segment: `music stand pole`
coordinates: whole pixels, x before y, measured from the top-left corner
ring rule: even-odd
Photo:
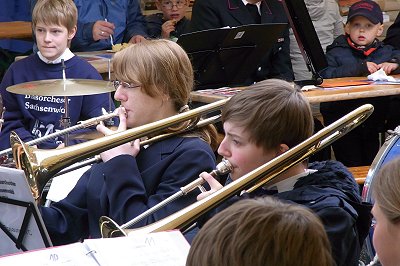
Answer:
[[[65,129],[69,128],[71,124],[69,114],[69,109],[68,96],[64,96],[64,108],[65,110],[64,115],[61,119],[61,126]],[[66,89],[66,79],[65,68],[64,59],[61,60],[62,66],[62,72],[64,84],[64,92]],[[64,139],[64,145],[65,147],[69,146],[69,133],[66,133]]]

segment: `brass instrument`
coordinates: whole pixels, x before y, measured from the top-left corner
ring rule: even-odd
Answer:
[[[98,154],[107,150],[139,138],[157,133],[169,127],[185,121],[197,118],[214,111],[220,110],[229,99],[227,98],[180,114],[141,126],[100,138],[60,149],[52,150],[41,150],[36,148],[30,147],[21,141],[16,133],[12,132],[10,136],[10,141],[15,162],[17,167],[24,170],[29,185],[34,198],[38,200],[42,190],[49,179],[62,169],[75,163]],[[179,131],[174,134],[179,134]]]
[[[177,134],[181,134],[186,132],[212,124],[219,122],[221,119],[221,115],[217,115],[201,120],[196,124],[192,126],[190,126],[186,128],[181,131],[177,132],[166,133],[155,136],[150,139],[144,140],[140,142],[140,146],[142,146],[150,144],[170,137]],[[54,177],[57,176],[67,173],[86,166],[91,165],[95,163],[101,162],[101,158],[99,155],[95,155],[94,157],[83,161],[72,165],[63,169],[59,172],[54,175]]]
[[[77,125],[70,127],[64,129],[33,140],[29,141],[25,143],[26,145],[31,146],[37,145],[44,142],[48,140],[54,139],[60,136],[68,134],[74,131],[78,130],[97,125],[102,121],[104,121],[115,117],[118,116],[118,112],[114,111],[113,113],[107,114],[101,116],[78,122]],[[12,148],[9,148],[4,150],[0,151],[0,156],[2,156],[7,155],[12,153]]]
[[[341,137],[353,129],[366,120],[373,111],[373,106],[369,104],[365,104],[328,126],[324,128],[306,140],[279,156],[227,185],[209,196],[157,222],[139,229],[123,229],[109,217],[101,216],[99,223],[101,233],[103,237],[110,237],[125,236],[131,233],[148,233],[176,229],[183,230],[189,226],[201,215],[210,210],[237,193],[243,190],[250,192],[270,182],[277,176],[291,167],[303,161],[307,158]]]
[[[128,222],[120,226],[121,229],[125,229],[135,224],[156,211],[177,199],[188,194],[188,193],[192,191],[196,188],[199,188],[203,192],[206,190],[202,186],[206,181],[201,177],[200,177],[185,186],[180,188],[180,190],[159,203],[149,209]],[[232,166],[228,160],[224,159],[215,167],[215,169],[208,174],[212,175],[215,178],[222,175],[230,173],[232,170]]]

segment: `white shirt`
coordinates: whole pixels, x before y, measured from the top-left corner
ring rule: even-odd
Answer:
[[[260,11],[261,1],[259,1],[253,5],[256,5],[257,6],[259,14],[261,14]],[[250,3],[246,0],[242,0],[243,4],[246,6],[248,4],[253,4],[251,3]]]
[[[316,172],[318,171],[314,169],[308,169],[304,172],[286,179],[279,182],[273,185],[266,188],[266,189],[270,190],[277,189],[279,193],[288,191],[293,190],[294,186],[294,185],[298,180],[300,178]]]
[[[47,64],[56,64],[61,63],[62,58],[65,62],[75,56],[74,55],[70,50],[68,47],[64,52],[64,53],[60,55],[61,56],[54,60],[53,61],[49,60],[43,56],[40,52],[39,50],[38,53],[37,53],[40,59]]]

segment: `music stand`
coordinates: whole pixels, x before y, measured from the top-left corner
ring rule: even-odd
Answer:
[[[303,0],[283,0],[283,5],[291,27],[300,49],[300,51],[309,70],[312,74],[313,78],[311,80],[293,81],[300,86],[307,85],[320,85],[324,81],[319,72],[328,66],[324,51],[323,50],[306,6]]]
[[[31,193],[23,171],[21,170],[3,167],[0,166],[0,241],[2,244],[0,251],[0,255],[6,255],[18,252],[31,250],[53,246],[49,237],[42,220],[35,202]]]
[[[196,89],[216,88],[223,86],[227,86],[250,85],[246,83],[250,77],[258,68],[262,59],[282,35],[283,31],[287,27],[287,23],[272,23],[268,24],[252,24],[231,28],[220,28],[194,32],[181,35],[177,42],[187,53],[191,59],[195,73],[196,83]]]

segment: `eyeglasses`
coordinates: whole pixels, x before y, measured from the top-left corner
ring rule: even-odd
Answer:
[[[116,91],[120,85],[121,86],[125,88],[136,88],[142,86],[140,85],[136,85],[128,83],[123,81],[113,80],[112,82],[115,89]]]
[[[183,8],[186,4],[186,1],[182,0],[179,0],[175,2],[175,3],[171,1],[162,1],[162,7],[163,7],[168,10],[170,10],[175,6],[179,9]]]

